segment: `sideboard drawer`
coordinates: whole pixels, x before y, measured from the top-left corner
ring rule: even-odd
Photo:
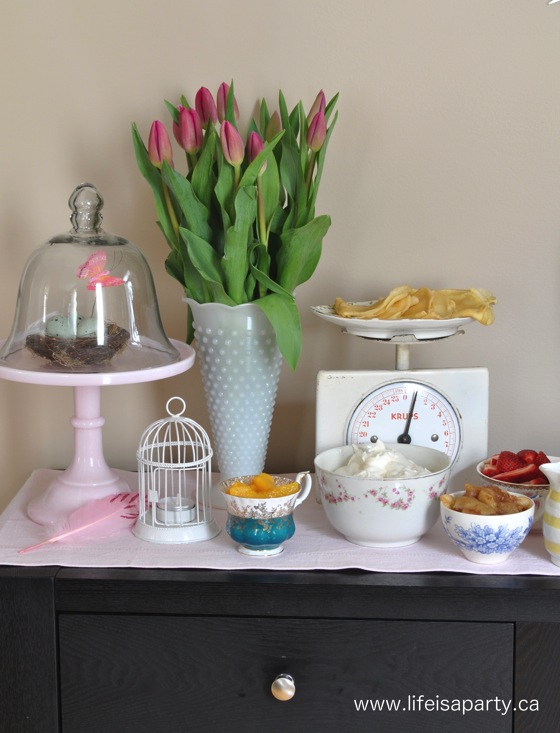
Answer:
[[[512,717],[498,712],[464,714],[441,710],[443,700],[500,698],[508,701],[513,697],[514,627],[506,623],[427,622],[227,617],[146,616],[89,614],[60,614],[59,621],[62,731],[68,733],[174,733],[224,730],[233,733],[304,731],[307,725],[326,733],[339,730],[389,732],[399,730],[459,732],[486,729],[498,733],[512,730]],[[288,701],[277,701],[270,692],[271,683],[281,673],[293,676],[296,694]],[[400,710],[371,710],[369,700],[400,705]],[[359,704],[369,707],[359,712]]]

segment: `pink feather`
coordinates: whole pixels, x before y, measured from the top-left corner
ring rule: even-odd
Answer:
[[[19,550],[18,554],[29,552],[45,545],[53,543],[81,532],[89,530],[89,534],[111,534],[128,529],[133,525],[139,514],[138,502],[139,498],[138,492],[123,492],[92,501],[70,513],[55,535],[46,540],[23,549]]]

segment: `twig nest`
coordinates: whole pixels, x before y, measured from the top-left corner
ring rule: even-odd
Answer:
[[[69,369],[96,365],[109,361],[126,347],[130,336],[128,331],[112,323],[103,324],[102,339],[98,338],[98,322],[97,318],[71,317],[56,315],[48,319],[44,334],[33,333],[26,337],[26,347],[36,355]]]

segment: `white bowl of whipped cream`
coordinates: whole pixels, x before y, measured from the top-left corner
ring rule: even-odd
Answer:
[[[327,518],[333,527],[352,543],[372,547],[398,547],[415,543],[434,526],[439,516],[439,497],[445,493],[451,469],[449,456],[432,448],[403,444],[388,444],[378,441],[374,444],[345,445],[325,451],[315,458],[315,470],[319,495]]]

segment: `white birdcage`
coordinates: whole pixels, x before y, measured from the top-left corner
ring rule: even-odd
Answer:
[[[133,531],[136,536],[147,541],[165,543],[185,543],[211,539],[221,531],[213,517],[211,505],[211,459],[213,453],[207,433],[194,421],[182,416],[187,406],[181,397],[174,397],[167,401],[166,407],[169,417],[155,422],[144,431],[137,451],[140,513]],[[172,412],[170,405],[174,400],[179,401],[181,408],[179,412]]]

